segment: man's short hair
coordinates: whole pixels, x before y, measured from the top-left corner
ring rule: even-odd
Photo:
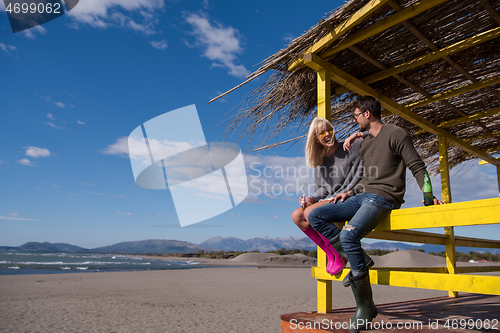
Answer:
[[[373,116],[380,119],[381,117],[381,105],[379,101],[373,97],[371,96],[360,96],[362,97],[358,97],[356,101],[354,101],[352,108],[353,111],[357,109],[358,109],[362,112],[369,110]]]

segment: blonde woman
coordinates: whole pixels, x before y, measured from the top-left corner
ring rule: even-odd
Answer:
[[[305,198],[301,197],[300,202],[306,201],[305,207],[296,209],[292,214],[292,220],[305,234],[327,254],[328,260],[326,271],[333,275],[341,271],[345,267],[347,260],[341,257],[326,239],[312,228],[308,221],[308,214],[316,208],[327,204],[336,205],[330,199],[341,193],[349,191],[358,183],[362,176],[363,167],[359,152],[361,140],[353,141],[350,150],[344,151],[342,142],[338,142],[335,136],[334,128],[328,120],[316,117],[311,123],[308,134],[305,155],[307,168],[315,168],[315,183],[314,196]]]

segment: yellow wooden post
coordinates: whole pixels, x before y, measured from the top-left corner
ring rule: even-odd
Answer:
[[[451,193],[449,172],[448,161],[448,146],[446,137],[442,136],[438,136],[439,146],[440,174],[441,172],[442,201],[446,203],[452,203]],[[445,234],[446,238],[445,242],[446,248],[446,262],[449,274],[456,274],[456,259],[455,246],[454,227],[445,227]],[[449,297],[458,297],[458,292],[450,290],[448,292]]]
[[[500,197],[500,166],[497,166],[497,177],[498,183],[499,195]]]
[[[317,311],[320,313],[330,313],[332,310],[332,280],[325,280],[317,279]],[[318,247],[317,254],[317,267],[323,270],[325,270],[327,264],[327,260],[325,252]]]
[[[331,82],[330,73],[324,69],[317,72],[317,101],[318,117],[327,119],[327,120],[331,121]]]
[[[330,122],[331,118],[331,84],[330,73],[325,70],[319,70],[317,73],[317,101],[318,117],[328,119]],[[328,313],[332,311],[332,280],[317,280],[317,309],[319,313]],[[317,267],[326,268],[327,264],[327,258],[325,253],[319,246],[317,249]]]

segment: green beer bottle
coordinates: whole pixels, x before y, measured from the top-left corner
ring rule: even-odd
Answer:
[[[422,190],[423,190],[424,198],[424,205],[426,206],[433,205],[434,203],[432,190],[432,186],[430,178],[428,173],[426,170],[424,177],[424,182]]]

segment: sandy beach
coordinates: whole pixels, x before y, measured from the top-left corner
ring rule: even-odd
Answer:
[[[280,315],[292,312],[316,310],[316,282],[310,275],[310,268],[222,268],[213,268],[135,272],[55,274],[34,275],[0,276],[0,307],[1,319],[0,332],[212,332],[280,332]],[[377,304],[447,295],[447,292],[373,285],[374,298]],[[333,282],[333,308],[351,307],[355,305],[350,289],[342,286],[340,282]]]

